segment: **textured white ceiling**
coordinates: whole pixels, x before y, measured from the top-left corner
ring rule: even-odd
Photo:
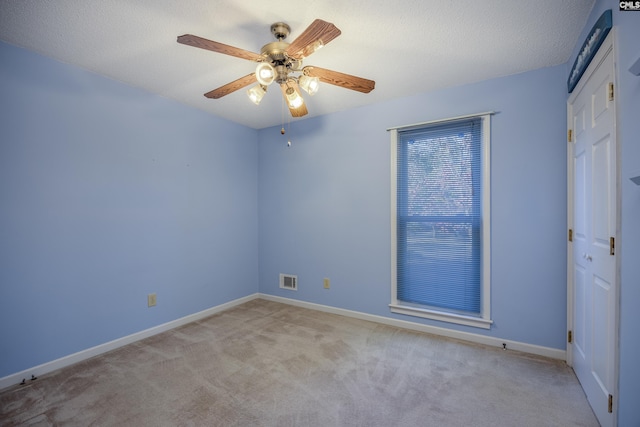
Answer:
[[[175,37],[188,33],[256,52],[265,44],[274,41],[270,31],[270,24],[279,21],[287,22],[293,30],[287,41],[291,43],[316,17],[333,23],[343,32],[340,36],[306,59],[304,63],[376,80],[376,87],[369,95],[324,84],[314,97],[305,96],[310,117],[343,110],[421,92],[464,84],[564,63],[568,60],[595,0],[396,0],[317,0],[311,1],[245,0],[0,0],[0,40],[17,45],[215,114],[256,129],[277,125],[282,122],[282,100],[280,91],[271,88],[259,106],[250,103],[243,89],[217,100],[207,99],[202,94],[254,71],[254,62],[178,44]]]

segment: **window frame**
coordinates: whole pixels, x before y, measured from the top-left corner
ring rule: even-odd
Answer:
[[[391,312],[395,313],[486,329],[490,329],[492,324],[490,309],[491,296],[490,289],[491,267],[490,222],[490,166],[491,116],[493,112],[482,113],[391,128],[387,129],[390,133],[391,205],[391,301],[389,305]],[[478,316],[462,314],[444,309],[438,309],[406,303],[397,299],[397,200],[398,170],[397,157],[399,141],[398,137],[399,131],[408,130],[439,125],[474,118],[480,118],[482,122],[481,151],[481,214],[481,270],[480,301],[481,311]]]

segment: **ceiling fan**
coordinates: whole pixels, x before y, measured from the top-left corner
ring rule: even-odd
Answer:
[[[274,82],[280,85],[283,96],[293,117],[299,117],[309,114],[300,92],[300,87],[312,96],[319,89],[319,81],[368,94],[376,86],[374,81],[314,66],[301,66],[304,59],[340,35],[341,31],[333,24],[316,18],[310,26],[291,43],[283,42],[290,33],[290,27],[286,23],[278,22],[271,25],[271,32],[277,41],[266,44],[262,48],[260,54],[188,34],[177,37],[177,42],[183,44],[253,61],[258,63],[256,71],[204,94],[208,98],[217,99],[257,82],[257,84],[246,91],[249,97],[257,106],[265,94],[268,86]]]

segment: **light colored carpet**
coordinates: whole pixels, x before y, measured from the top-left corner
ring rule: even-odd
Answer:
[[[564,362],[452,340],[355,319],[257,299],[210,317],[124,347],[44,376],[24,386],[15,386],[0,393],[0,424],[4,426],[24,425],[123,426],[480,426],[594,426],[598,425],[573,372]]]

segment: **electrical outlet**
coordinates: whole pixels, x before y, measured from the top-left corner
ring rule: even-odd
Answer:
[[[330,289],[330,279],[328,278],[324,278],[323,280],[323,284],[325,289]]]
[[[156,306],[157,298],[156,293],[150,293],[152,294],[148,294],[148,307],[151,307]]]

